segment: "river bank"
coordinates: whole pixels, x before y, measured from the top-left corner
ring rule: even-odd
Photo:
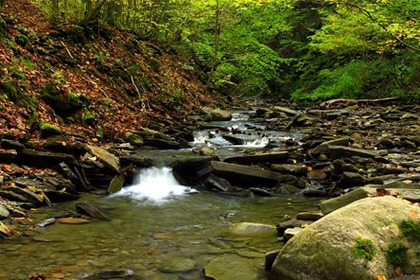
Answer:
[[[360,190],[365,190],[359,198],[388,194],[404,198],[414,203],[419,203],[418,173],[420,162],[417,146],[420,142],[417,135],[419,124],[418,107],[393,104],[356,104],[352,101],[322,104],[311,109],[285,103],[273,105],[248,101],[248,105],[244,102],[234,108],[233,121],[230,112],[215,110],[220,121],[207,122],[214,119],[213,110],[203,109],[202,115],[191,116],[190,124],[185,123],[177,128],[165,128],[160,131],[145,129],[133,133],[143,142],[106,144],[100,147],[82,143],[61,147],[60,152],[37,151],[17,141],[2,139],[2,187],[0,191],[2,209],[2,236],[12,239],[23,233],[32,237],[27,228],[42,228],[41,220],[33,219],[31,209],[42,206],[53,207],[63,201],[77,200],[81,193],[89,192],[104,195],[117,192],[124,186],[131,185],[139,170],[149,167],[171,167],[174,176],[178,182],[201,192],[212,192],[216,196],[241,197],[245,199],[287,197],[315,197],[319,201]],[[102,219],[100,215],[107,216],[106,205],[96,208],[92,209],[88,207],[76,207],[77,215],[67,212],[60,216],[62,223],[87,223]],[[299,227],[311,222],[307,220],[299,223],[291,222],[278,230],[280,235],[289,228]],[[329,213],[353,200],[338,205],[321,204],[322,212]],[[278,221],[271,223],[281,225],[285,214],[279,213]],[[261,223],[268,222],[261,218]]]

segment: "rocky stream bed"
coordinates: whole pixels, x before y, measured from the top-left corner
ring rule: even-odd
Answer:
[[[420,106],[388,103],[374,103],[341,100],[337,102],[327,102],[311,109],[285,103],[276,105],[250,102],[234,107],[229,111],[203,108],[201,116],[192,116],[187,122],[167,126],[152,123],[149,127],[126,134],[125,138],[115,142],[101,145],[82,143],[71,145],[52,137],[42,150],[27,143],[21,143],[3,136],[0,143],[0,240],[0,245],[11,244],[3,255],[19,249],[23,255],[31,253],[31,242],[43,241],[41,231],[51,230],[61,224],[78,224],[78,231],[89,231],[91,224],[100,221],[104,223],[116,223],[115,212],[106,200],[99,203],[91,195],[102,198],[119,192],[124,187],[131,185],[141,169],[169,167],[179,183],[199,192],[199,201],[204,206],[208,193],[213,197],[233,197],[255,202],[251,208],[255,218],[262,215],[258,223],[247,223],[246,217],[230,219],[236,213],[227,211],[216,216],[218,220],[228,225],[231,234],[245,238],[265,238],[264,245],[240,244],[244,254],[246,247],[259,246],[251,258],[260,264],[257,274],[235,267],[237,254],[193,262],[188,257],[173,265],[166,276],[140,275],[127,263],[126,269],[119,270],[109,266],[100,265],[97,271],[76,276],[71,270],[12,277],[0,274],[0,279],[116,279],[124,278],[143,279],[266,279],[270,276],[299,279],[386,279],[406,274],[420,274],[419,240],[406,246],[410,254],[410,260],[402,269],[386,262],[386,256],[369,265],[363,260],[352,260],[344,253],[338,253],[353,271],[354,277],[332,271],[334,266],[325,266],[329,276],[304,263],[310,269],[304,270],[290,254],[298,257],[301,251],[292,246],[307,232],[312,228],[324,229],[323,219],[344,229],[343,233],[335,229],[327,234],[349,235],[348,246],[359,236],[372,237],[361,227],[353,235],[352,231],[371,216],[378,220],[385,219],[373,213],[399,209],[414,220],[418,220],[420,196],[420,133]],[[269,210],[258,213],[258,205],[277,198],[287,204],[288,199],[302,201],[307,209],[297,208],[292,217],[281,212],[270,219],[265,219]],[[204,242],[232,254],[225,239],[213,239],[203,233]],[[402,220],[398,218],[384,223],[392,229],[392,233],[384,233],[379,238],[399,236],[397,223]],[[173,235],[156,230],[151,239],[171,240]],[[359,213],[350,224],[342,219],[352,219],[346,208],[361,202],[350,213]],[[230,260],[233,266],[228,273],[219,267]],[[368,230],[375,232],[385,227],[373,224]],[[119,251],[110,242],[109,250],[117,255]],[[315,253],[308,261],[318,266]],[[297,234],[279,253],[283,243]],[[386,247],[378,245],[381,252],[386,255]],[[21,243],[21,237],[30,238],[29,242]],[[161,251],[151,250],[151,254],[162,255]],[[195,234],[199,236],[201,228],[194,228]],[[274,205],[270,205],[271,211],[277,211]],[[324,242],[318,246],[328,249]],[[127,248],[122,254],[131,254]],[[49,213],[48,217],[36,213]],[[366,209],[360,214],[356,209]]]

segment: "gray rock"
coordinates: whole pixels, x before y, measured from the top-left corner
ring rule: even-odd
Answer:
[[[323,142],[312,150],[312,153],[316,155],[318,154],[325,153],[328,151],[330,145],[341,146],[348,146],[349,142],[349,137],[342,137],[344,138],[335,139]]]
[[[120,173],[120,163],[118,158],[114,155],[102,148],[90,145],[86,145],[86,147],[87,151],[96,157],[104,164],[109,168],[116,173]]]
[[[215,109],[211,111],[210,114],[213,121],[228,121],[232,119],[232,114],[229,112],[225,110],[219,109]]]
[[[233,235],[247,237],[273,237],[277,236],[277,231],[275,226],[264,224],[255,223],[241,222],[243,223],[238,223],[234,224],[229,228],[229,232]]]
[[[265,261],[264,266],[265,270],[271,270],[273,264],[280,251],[281,250],[274,250],[265,254]]]
[[[367,188],[358,188],[345,194],[341,196],[323,201],[322,201],[320,206],[321,208],[322,213],[326,215],[330,213],[355,201],[365,198],[370,194],[372,194],[372,190],[370,190]]]
[[[279,152],[261,153],[253,155],[241,156],[230,157],[225,159],[224,162],[231,163],[233,162],[238,163],[245,163],[243,164],[254,162],[269,162],[271,163],[284,161],[288,159],[289,155],[290,154],[286,151],[281,151]]]
[[[174,257],[169,259],[164,260],[162,264],[159,268],[160,271],[168,273],[176,273],[189,271],[194,269],[197,262],[189,258],[178,257]]]
[[[295,228],[290,228],[286,229],[283,235],[284,240],[287,241],[289,240],[304,228],[298,227],[293,227]]]
[[[334,212],[305,228],[288,241],[281,250],[274,263],[271,271],[275,279],[326,280],[367,280],[376,279],[377,274],[390,278],[395,274],[393,268],[387,261],[387,251],[391,243],[401,238],[398,226],[403,220],[409,219],[411,210],[418,212],[418,207],[410,205],[406,201],[389,196],[366,198],[353,203]],[[355,255],[351,248],[356,245],[356,239],[361,237],[370,240],[376,246],[377,250],[371,261],[365,259]],[[420,258],[413,257],[408,259],[403,272],[409,274],[420,274]],[[405,244],[409,256],[420,250],[420,243],[415,242]]]
[[[17,151],[13,149],[8,149],[10,150],[1,150],[0,153],[0,160],[8,161],[11,160],[15,159],[17,155]]]
[[[111,181],[109,185],[108,192],[110,194],[116,193],[117,192],[121,190],[123,186],[125,179],[125,177],[121,175],[116,175],[118,176],[114,176],[114,177]]]
[[[308,173],[307,172],[307,166],[303,164],[272,164],[271,166],[271,170],[279,172],[288,173],[296,175],[300,175]]]
[[[255,262],[250,259],[248,259],[233,255],[226,255],[214,259],[209,262],[203,269],[206,279],[221,280],[229,280],[233,279],[248,280],[252,280],[259,279],[258,275],[260,268],[255,266]]]
[[[329,145],[328,147],[330,155],[332,159],[338,159],[344,157],[358,156],[364,158],[373,158],[381,156],[378,152],[361,149],[359,149],[347,147],[333,145]]]
[[[8,210],[4,205],[0,204],[0,219],[4,219],[9,217],[10,216],[10,212]]]
[[[280,236],[282,236],[287,229],[291,228],[300,227],[304,227],[312,222],[305,220],[290,219],[290,220],[285,221],[280,223],[277,225],[276,226],[277,231]]]
[[[320,212],[300,212],[302,213],[298,213],[296,217],[297,220],[305,220],[314,221],[318,220],[323,217],[324,217],[324,214]]]

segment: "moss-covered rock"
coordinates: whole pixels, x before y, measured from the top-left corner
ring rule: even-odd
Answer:
[[[44,135],[58,135],[62,134],[62,130],[56,126],[52,124],[44,122],[41,122],[39,126],[39,127],[41,131]]]
[[[143,139],[140,135],[130,132],[126,132],[124,136],[125,141],[126,141],[131,144],[135,146],[142,146],[144,143]]]
[[[22,91],[18,86],[18,85],[13,82],[9,80],[2,83],[0,83],[0,95],[2,95],[16,104],[20,106],[27,106],[36,107],[38,103],[36,99],[30,95]]]
[[[365,280],[376,279],[377,274],[390,278],[394,276],[394,264],[389,263],[389,246],[395,251],[402,251],[391,244],[403,238],[399,225],[403,220],[409,219],[411,211],[420,212],[418,208],[409,204],[404,200],[388,196],[383,197],[365,198],[337,210],[310,225],[297,234],[282,248],[273,265],[272,270],[273,276],[282,279],[317,280],[325,279],[334,280],[344,279],[351,280]],[[420,258],[415,256],[420,250],[420,242],[405,242],[407,256],[404,269],[404,274],[420,274]],[[366,245],[363,249],[362,253],[362,245]],[[358,246],[358,250],[353,249]]]
[[[31,44],[31,42],[29,38],[25,35],[24,34],[20,34],[15,37],[15,42],[19,45],[23,46],[27,46]]]

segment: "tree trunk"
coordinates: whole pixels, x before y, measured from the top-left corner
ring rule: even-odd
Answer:
[[[220,18],[220,1],[218,0],[216,1],[215,22],[215,29],[214,48],[214,52],[211,64],[211,68],[209,74],[206,86],[206,88],[208,88],[211,82],[214,70],[215,70],[219,48],[220,38],[221,29]]]
[[[89,11],[85,17],[82,22],[82,25],[87,25],[92,22],[98,20],[100,13],[101,10],[103,6],[107,1],[108,0],[98,0],[93,8]]]

